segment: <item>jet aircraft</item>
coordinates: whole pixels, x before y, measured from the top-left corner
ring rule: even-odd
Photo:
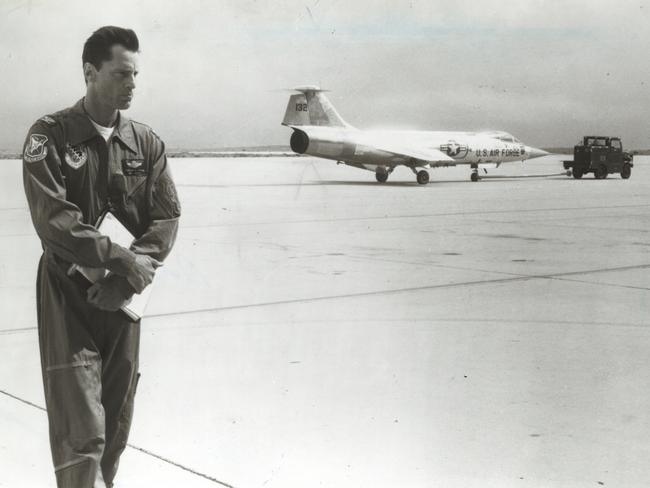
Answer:
[[[503,131],[465,132],[393,130],[360,130],[345,122],[318,86],[304,86],[292,89],[300,93],[291,95],[282,124],[293,129],[290,141],[291,149],[296,153],[334,160],[339,163],[375,172],[377,182],[384,183],[398,164],[408,167],[415,173],[418,184],[428,184],[430,175],[425,168],[445,167],[465,164],[471,167],[471,181],[480,180],[478,168],[494,168],[505,162],[519,161],[548,155],[546,151],[525,145],[510,134]]]

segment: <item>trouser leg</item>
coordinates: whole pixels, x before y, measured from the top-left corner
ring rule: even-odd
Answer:
[[[102,377],[103,390],[102,395],[102,401],[106,414],[105,423],[106,443],[101,463],[101,468],[107,485],[111,486],[118,468],[120,456],[126,447],[133,414],[134,400],[138,377],[138,363],[140,332],[140,322],[131,322],[121,313],[107,313],[105,341],[102,353],[103,362]]]
[[[37,288],[39,345],[50,434],[50,441],[58,488],[98,488],[105,487],[99,465],[104,449],[104,409],[101,402],[102,390],[101,382],[102,362],[98,345],[101,339],[101,317],[85,302],[85,294],[73,283],[61,276],[54,266],[45,260],[41,261]]]

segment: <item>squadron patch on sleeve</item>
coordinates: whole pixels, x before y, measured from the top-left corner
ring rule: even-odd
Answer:
[[[40,161],[44,159],[47,155],[47,148],[46,144],[48,140],[47,136],[40,134],[32,134],[29,141],[26,145],[23,157],[26,162],[31,163]]]
[[[172,179],[169,174],[165,172],[160,176],[155,185],[155,189],[159,197],[167,208],[172,214],[177,216],[180,215],[180,202]]]
[[[82,145],[73,146],[68,143],[65,147],[65,159],[66,163],[74,169],[78,169],[86,163],[88,155],[86,146]]]

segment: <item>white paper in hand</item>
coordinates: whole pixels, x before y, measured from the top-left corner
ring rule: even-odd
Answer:
[[[98,224],[97,229],[100,233],[110,238],[112,242],[128,249],[135,238],[119,221],[112,213],[107,212]],[[139,294],[134,294],[130,302],[124,305],[121,310],[133,320],[139,320],[144,314],[150,295],[152,288],[150,284]],[[103,268],[93,268],[77,266],[75,265],[71,271],[75,271],[80,273],[93,284],[108,274],[110,272]]]

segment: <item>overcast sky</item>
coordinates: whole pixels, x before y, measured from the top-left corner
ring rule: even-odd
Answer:
[[[0,5],[0,72],[3,86],[0,119],[0,149],[20,151],[28,127],[40,116],[68,106],[85,94],[80,57],[84,41],[98,26],[110,24],[133,28],[141,40],[141,72],[129,116],[152,126],[170,147],[187,148],[288,144],[290,130],[280,126],[289,94],[280,90],[309,82],[333,91],[328,95],[342,116],[351,124],[361,128],[393,127],[439,130],[506,130],[535,147],[573,145],[580,136],[591,132],[622,136],[627,147],[650,148],[647,111],[650,86],[650,5],[639,1],[552,1],[536,0],[502,1],[367,1],[353,0],[267,1],[177,1],[89,0],[42,1],[1,0]]]

